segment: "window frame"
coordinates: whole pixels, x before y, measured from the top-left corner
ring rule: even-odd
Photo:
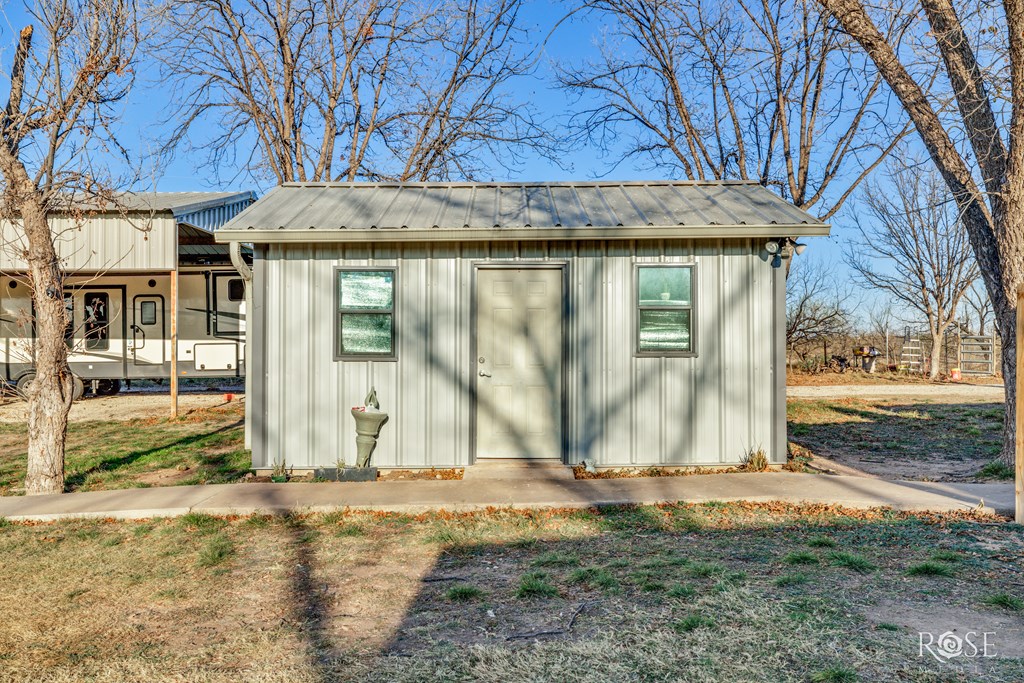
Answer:
[[[245,302],[245,286],[242,278],[229,278],[227,281],[226,294],[227,301],[235,303]],[[237,297],[232,297],[232,288],[235,283],[241,288],[241,294]]]
[[[334,330],[333,351],[334,361],[397,361],[397,338],[398,270],[396,266],[335,266],[332,272],[332,279],[334,311],[332,319]],[[374,313],[391,315],[391,352],[387,354],[365,353],[342,353],[342,316],[346,314],[372,314]],[[341,294],[339,286],[339,274],[343,272],[390,272],[392,277],[392,300],[390,309],[341,308]]]
[[[664,357],[685,358],[698,358],[697,328],[698,288],[698,268],[696,262],[658,262],[654,263],[634,262],[631,306],[633,319],[633,356],[640,358],[660,358]],[[690,311],[690,350],[641,350],[640,341],[640,320],[642,311]],[[642,306],[640,296],[640,269],[648,269],[661,268],[690,269],[690,306]]]

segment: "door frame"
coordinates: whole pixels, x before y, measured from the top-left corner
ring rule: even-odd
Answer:
[[[164,345],[169,339],[167,332],[167,317],[166,298],[161,294],[150,294],[136,294],[131,298],[132,306],[132,323],[129,329],[132,333],[133,346],[131,355],[132,359],[130,365],[132,367],[150,367],[163,366],[168,363],[165,351]],[[161,355],[162,360],[158,363],[151,363],[147,362],[139,363],[135,353],[135,328],[138,324],[135,318],[137,303],[139,299],[159,299],[161,323],[160,335]]]
[[[477,345],[479,314],[478,307],[478,275],[480,270],[520,270],[541,269],[561,271],[561,335],[560,364],[561,395],[559,399],[560,407],[560,462],[566,465],[569,439],[568,432],[569,425],[567,392],[568,382],[569,339],[570,285],[569,261],[565,259],[550,260],[498,261],[471,261],[470,311],[469,332],[470,343],[469,366],[470,413],[469,458],[468,466],[476,464],[482,459],[478,457],[478,380],[478,352]]]

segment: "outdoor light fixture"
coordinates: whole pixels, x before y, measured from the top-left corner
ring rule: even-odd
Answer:
[[[794,242],[793,244],[793,248],[796,254],[799,255],[803,253],[807,246],[806,244]]]
[[[778,253],[780,249],[780,245],[778,241],[774,240],[770,240],[763,246],[766,252],[773,255]]]
[[[781,266],[784,259],[791,258],[794,254],[799,255],[805,250],[807,245],[796,242],[795,238],[787,237],[771,239],[764,244],[764,249],[771,258],[771,266],[777,268]]]

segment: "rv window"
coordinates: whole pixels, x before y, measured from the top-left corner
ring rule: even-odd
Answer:
[[[694,299],[693,266],[659,266],[638,266],[636,280],[637,303],[636,324],[636,354],[649,356],[694,355]]]
[[[335,271],[337,279],[336,298],[337,303],[336,334],[336,359],[393,358],[395,333],[394,318],[394,291],[395,271],[391,269],[369,270],[339,270]]]
[[[143,325],[155,325],[157,321],[157,309],[155,301],[142,301],[140,304],[140,323]]]
[[[228,281],[228,300],[233,302],[244,301],[244,285],[242,280],[236,278]]]
[[[86,292],[84,298],[85,303],[84,312],[84,324],[86,347],[90,349],[109,349],[109,296],[105,293],[94,293]]]
[[[67,319],[64,335],[65,343],[69,348],[73,346],[73,340],[75,328],[74,319],[74,299],[72,293],[64,293],[64,302]]]

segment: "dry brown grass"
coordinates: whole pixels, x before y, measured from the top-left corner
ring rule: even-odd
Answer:
[[[1013,526],[980,526],[972,516],[917,516],[883,510],[856,512],[820,506],[708,504],[569,511],[510,512],[420,516],[333,513],[308,517],[220,519],[193,514],[181,519],[124,523],[85,521],[0,527],[0,679],[16,681],[495,681],[802,681],[831,666],[849,667],[868,680],[962,680],[956,663],[943,667],[910,655],[916,636],[907,625],[878,630],[876,623],[898,622],[900,614],[956,609],[965,621],[1006,613],[983,605],[984,596],[1006,588],[1022,557],[1022,530]],[[782,580],[794,571],[785,556],[796,550],[828,558],[824,539],[871,562],[878,570],[860,575],[825,561],[800,566],[804,582]],[[908,567],[933,557],[940,548],[957,563],[937,593],[933,579],[908,576]],[[988,659],[973,677],[995,682],[1024,679],[1024,660]],[[522,580],[537,571],[555,591],[521,594]],[[449,596],[454,585],[474,598],[456,601]]]

